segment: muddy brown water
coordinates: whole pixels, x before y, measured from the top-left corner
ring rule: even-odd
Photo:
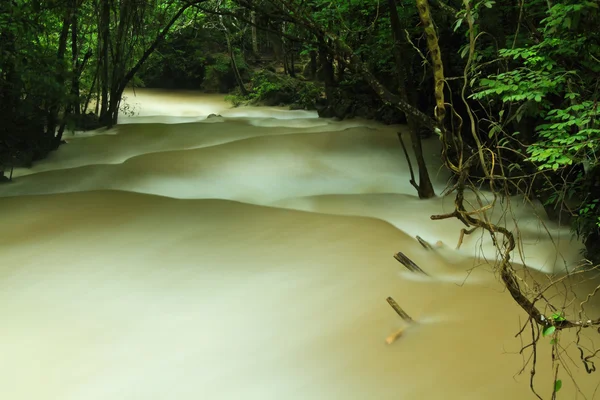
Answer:
[[[396,134],[405,128],[358,120],[338,122],[316,118],[316,113],[263,107],[232,109],[218,96],[179,92],[140,90],[126,95],[136,116],[124,116],[113,130],[66,136],[69,143],[30,170],[16,170],[14,183],[0,187],[0,212],[4,228],[0,268],[0,384],[2,397],[10,400],[254,399],[530,399],[528,368],[522,375],[521,339],[514,337],[525,317],[480,256],[494,260],[494,248],[484,235],[468,236],[460,250],[454,250],[461,225],[456,221],[431,221],[428,216],[451,210],[453,199],[440,197],[422,202],[416,198]],[[532,271],[561,273],[578,261],[580,245],[572,241],[569,232],[535,216],[536,209],[514,198],[514,214],[521,230],[524,258]],[[541,342],[537,376],[540,392],[550,398],[552,378],[549,339]],[[396,342],[387,346],[384,338],[404,325],[385,300],[390,295],[418,321]],[[567,350],[575,359],[568,367],[590,399],[599,380],[597,375],[586,375],[572,346]],[[438,194],[448,178],[440,168],[435,138],[424,143]],[[408,273],[391,255],[402,250],[432,276],[428,278]],[[565,372],[560,398],[576,398],[577,391]],[[436,252],[425,251],[413,237],[444,243]],[[585,333],[586,346],[598,346],[599,334]],[[544,234],[544,223],[553,235]]]

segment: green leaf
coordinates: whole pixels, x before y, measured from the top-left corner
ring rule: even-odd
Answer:
[[[565,321],[565,319],[562,315],[562,313],[555,313],[552,315],[552,319],[556,321]]]
[[[562,380],[558,379],[560,380],[556,380],[555,385],[554,392],[558,392],[562,387]]]
[[[551,340],[550,343],[552,345],[558,344],[557,343],[557,339],[555,338]]]
[[[545,327],[542,333],[544,337],[551,335],[555,332],[556,329],[555,326],[551,325],[546,327]]]
[[[488,137],[490,138],[502,131],[502,126],[498,124],[494,124],[491,128],[489,132]]]
[[[454,31],[458,30],[461,25],[462,25],[463,19],[461,18],[457,20],[454,28]]]

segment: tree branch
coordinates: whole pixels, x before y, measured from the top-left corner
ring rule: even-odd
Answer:
[[[379,82],[362,61],[359,56],[355,54],[351,47],[345,43],[343,39],[319,26],[315,23],[303,13],[299,11],[287,0],[277,0],[291,12],[290,15],[294,15],[296,19],[294,22],[302,25],[318,37],[323,37],[329,39],[332,43],[334,47],[328,46],[332,51],[343,58],[347,57],[350,60],[349,65],[354,72],[362,76],[384,103],[394,106],[404,113],[412,116],[419,125],[434,130],[437,126],[435,121],[399,96],[392,93]]]
[[[222,10],[208,10],[204,8],[200,8],[201,11],[210,14],[215,15],[230,16],[238,19],[250,25],[254,26],[263,31],[277,34],[291,41],[298,43],[306,43],[308,42],[315,45],[317,44],[317,42],[304,39],[279,31],[269,28],[264,25],[259,24],[253,22],[242,15],[238,13],[231,12]]]
[[[156,49],[158,46],[164,39],[172,27],[175,23],[187,9],[204,2],[208,0],[194,0],[196,1],[185,2],[175,14],[157,36],[150,46],[146,50],[142,56],[134,66],[128,71],[119,84],[118,89],[118,93],[122,93],[130,81],[140,69],[144,63]]]

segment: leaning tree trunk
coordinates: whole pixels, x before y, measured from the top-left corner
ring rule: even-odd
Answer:
[[[187,9],[194,5],[202,3],[208,0],[196,0],[183,4],[156,37],[149,47],[145,51],[142,56],[129,71],[121,76],[111,78],[118,81],[118,85],[111,85],[115,90],[111,90],[109,103],[106,109],[105,113],[101,113],[101,122],[104,126],[111,127],[117,123],[119,107],[123,93],[131,80],[150,56],[164,39],[172,27],[175,23]]]
[[[74,2],[70,2],[67,6],[59,39],[57,54],[58,68],[56,76],[56,82],[58,86],[62,88],[65,83],[66,73],[64,65],[64,61],[67,45],[68,36],[71,26],[72,19],[74,11]],[[55,137],[58,124],[58,116],[61,106],[61,98],[53,98],[48,108],[48,112],[46,132],[46,136],[49,141],[48,145],[52,148],[57,148],[60,143],[60,133],[58,138]]]
[[[231,42],[231,37],[228,29],[223,20],[223,16],[220,14],[219,18],[221,26],[224,32],[225,37],[228,51],[230,58],[231,66],[238,86],[243,97],[244,96],[248,96],[248,92],[244,85],[235,57],[234,49]]]
[[[403,51],[402,41],[402,29],[398,15],[396,0],[388,0],[391,24],[394,43],[393,51],[398,75],[399,93],[402,100],[410,103],[407,92],[408,71],[410,58],[402,55]],[[435,196],[435,192],[430,178],[425,160],[423,156],[421,137],[418,130],[419,126],[418,122],[411,114],[404,114],[406,115],[413,151],[417,160],[419,179],[416,189],[420,198],[430,198]]]
[[[303,12],[293,6],[290,2],[283,0],[278,0],[292,11],[296,21],[321,39],[321,44],[326,39],[330,41],[332,45],[326,46],[339,56],[347,59],[349,68],[359,75],[361,75],[383,102],[393,105],[398,109],[408,115],[413,116],[421,126],[434,130],[438,124],[427,115],[416,108],[400,97],[392,93],[376,78],[363,61],[343,39],[320,26]]]

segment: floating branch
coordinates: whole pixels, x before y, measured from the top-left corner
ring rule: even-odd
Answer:
[[[416,238],[421,245],[426,249],[428,250],[432,250],[433,248],[430,244],[419,236],[416,236]]]
[[[386,300],[390,305],[402,319],[408,322],[413,322],[413,320],[396,302],[392,297],[388,297]]]
[[[400,307],[392,297],[388,297],[386,300],[398,315],[404,320],[409,323],[413,322],[412,318]],[[393,333],[386,338],[386,343],[389,345],[396,341],[397,339],[401,337],[407,327],[404,327]]]
[[[402,264],[409,270],[412,272],[415,272],[423,274],[428,276],[428,274],[424,271],[405,255],[401,252],[396,253],[393,257]]]

